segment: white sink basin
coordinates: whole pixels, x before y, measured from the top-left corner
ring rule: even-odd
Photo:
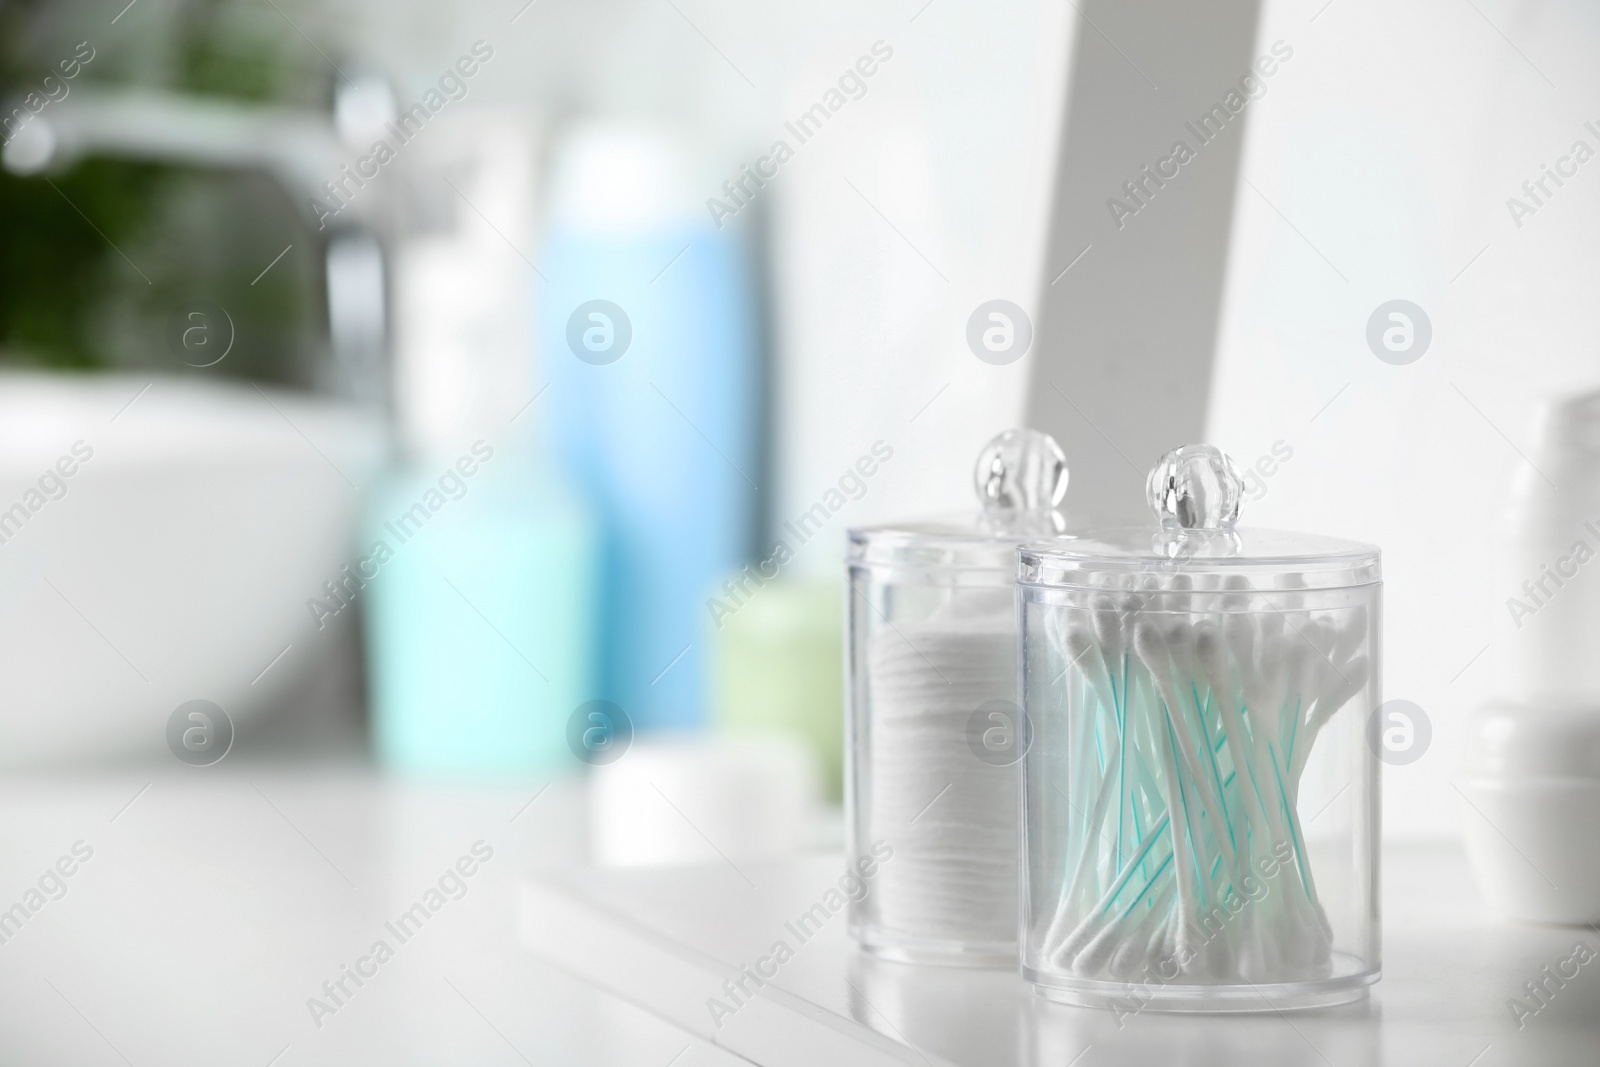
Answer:
[[[180,703],[199,698],[219,703],[238,725],[273,699],[329,645],[330,631],[317,631],[305,603],[348,562],[362,493],[382,456],[382,428],[374,416],[346,406],[268,389],[149,377],[4,374],[0,387],[0,765],[23,766],[102,760],[163,751],[167,718]]]

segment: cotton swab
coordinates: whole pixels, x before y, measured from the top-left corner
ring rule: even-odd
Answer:
[[[1280,608],[1248,610],[1258,593],[1236,577],[1196,581],[1184,574],[1145,574],[1091,594],[1083,607],[1062,606],[1048,628],[1064,662],[1085,728],[1074,769],[1089,779],[1072,787],[1083,800],[1071,815],[1079,845],[1062,874],[1061,896],[1042,941],[1045,959],[1076,976],[1127,978],[1171,955],[1189,982],[1282,981],[1328,973],[1332,931],[1317,897],[1296,809],[1300,777],[1321,730],[1369,683],[1365,610],[1311,611],[1303,594],[1276,591]],[[1251,896],[1268,866],[1280,874],[1264,897]]]

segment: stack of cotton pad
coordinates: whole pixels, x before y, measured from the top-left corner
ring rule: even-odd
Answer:
[[[878,918],[885,929],[906,937],[938,941],[1007,942],[1016,935],[1017,804],[1015,766],[993,766],[976,756],[966,741],[970,717],[986,702],[1013,697],[1015,689],[1015,623],[1008,614],[955,621],[904,622],[876,633],[869,642],[867,659],[873,710],[868,748],[871,825],[895,850],[878,875]]]

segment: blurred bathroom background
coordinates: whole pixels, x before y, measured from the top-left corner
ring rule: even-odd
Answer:
[[[1386,771],[1386,832],[1420,837],[1453,831],[1460,723],[1491,687],[1491,626],[1505,596],[1484,564],[1497,502],[1532,445],[1529,421],[1539,396],[1594,386],[1596,170],[1515,226],[1504,203],[1594,121],[1600,13],[1576,0],[1422,3],[1376,13],[1344,0],[1228,2],[1176,34],[1133,3],[728,3],[723,0],[518,0],[373,3],[360,0],[0,0],[0,89],[6,115],[0,186],[0,762],[17,773],[170,758],[169,717],[189,700],[211,701],[234,725],[230,760],[363,765],[438,780],[594,774],[619,812],[649,779],[706,797],[705,831],[788,849],[839,803],[845,528],[971,509],[971,462],[993,433],[1026,421],[1059,437],[1072,470],[1068,516],[1136,518],[1144,471],[1163,450],[1203,436],[1261,472],[1245,521],[1372,540],[1385,550],[1388,692],[1427,709],[1436,739],[1427,760]],[[1279,61],[1226,140],[1120,223],[1106,205],[1264,54]],[[1432,317],[1432,351],[1411,368],[1379,362],[1365,341],[1372,309],[1394,298],[1416,302]],[[1010,364],[974,358],[968,317],[999,298],[1032,316],[1032,347]],[[619,863],[671,858],[673,828],[619,815],[596,848]]]

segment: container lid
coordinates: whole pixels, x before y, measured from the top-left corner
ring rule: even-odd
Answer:
[[[1144,574],[1189,589],[1328,589],[1372,584],[1381,580],[1380,551],[1372,545],[1314,534],[1236,527],[1245,485],[1230,457],[1211,445],[1188,445],[1166,454],[1149,473],[1146,496],[1157,519],[1155,526],[1106,528],[1029,543],[1020,551],[1018,579],[1029,584],[1092,588],[1122,586]]]
[[[1532,705],[1508,701],[1493,701],[1478,710],[1468,734],[1466,769],[1475,778],[1493,780],[1517,780],[1600,779],[1600,707],[1589,705]]]
[[[878,564],[944,571],[989,571],[1008,584],[1015,575],[1017,546],[1024,542],[1060,533],[1066,526],[1057,508],[1066,491],[1069,475],[1063,451],[1050,435],[1030,429],[1010,429],[994,437],[980,453],[974,471],[974,489],[981,508],[974,514],[850,529],[847,556],[850,563]]]

